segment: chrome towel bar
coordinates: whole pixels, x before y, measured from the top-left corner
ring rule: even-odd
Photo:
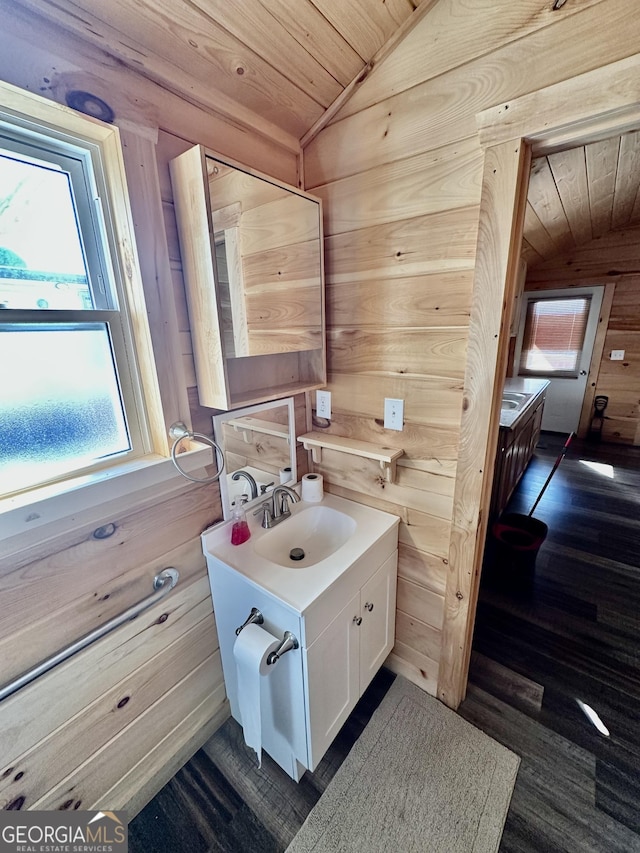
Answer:
[[[134,619],[141,613],[165,597],[177,584],[179,577],[179,572],[174,568],[170,567],[165,569],[154,577],[153,582],[154,593],[74,642],[40,663],[11,682],[0,688],[0,701],[6,698],[56,666],[103,637],[125,623]]]

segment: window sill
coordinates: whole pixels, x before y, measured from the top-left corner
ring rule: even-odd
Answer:
[[[35,531],[43,526],[122,498],[151,487],[158,488],[158,494],[175,486],[176,478],[186,482],[177,471],[171,459],[155,455],[149,455],[141,459],[121,464],[105,470],[36,489],[0,500],[0,541],[18,535]],[[179,455],[179,463],[187,473],[196,473],[211,462],[211,448],[198,442],[191,442],[192,449]]]

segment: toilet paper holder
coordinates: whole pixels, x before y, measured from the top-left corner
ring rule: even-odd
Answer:
[[[290,631],[285,631],[283,638],[279,646],[268,655],[267,662],[268,665],[274,665],[286,652],[299,648],[299,643],[294,634]],[[258,608],[253,607],[249,615],[243,624],[234,631],[237,637],[245,627],[251,624],[263,625],[264,621],[264,617]]]
[[[291,650],[298,649],[300,644],[294,634],[290,631],[285,631],[283,638],[279,647],[270,653],[267,659],[267,665],[273,665],[278,661],[282,655]]]
[[[262,614],[258,608],[252,607],[249,615],[243,624],[234,631],[237,637],[245,627],[250,624],[255,624],[262,625],[264,622],[264,618]]]

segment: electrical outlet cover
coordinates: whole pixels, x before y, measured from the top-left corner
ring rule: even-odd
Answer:
[[[316,393],[316,416],[322,418],[329,420],[331,419],[331,392],[329,391],[318,390]]]
[[[384,405],[384,428],[391,429],[399,431],[403,431],[404,409],[404,401],[400,399],[385,398]]]

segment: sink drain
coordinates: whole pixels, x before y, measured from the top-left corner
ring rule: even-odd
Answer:
[[[305,553],[303,549],[298,547],[295,547],[290,550],[289,556],[291,560],[295,561],[299,561],[305,558]]]

